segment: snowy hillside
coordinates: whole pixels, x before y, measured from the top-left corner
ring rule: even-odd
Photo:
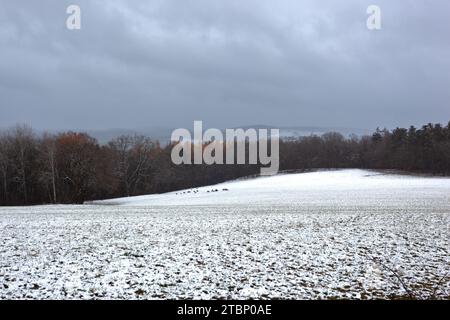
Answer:
[[[324,205],[346,200],[346,204],[356,204],[360,203],[376,205],[383,201],[387,205],[395,205],[401,200],[426,202],[433,194],[433,201],[437,201],[434,195],[443,201],[447,201],[450,190],[450,178],[421,177],[405,175],[384,174],[380,172],[354,169],[349,169],[292,174],[281,174],[269,177],[261,177],[245,180],[237,180],[216,185],[156,195],[132,197],[93,202],[97,204],[108,204],[134,206],[187,205],[209,205],[270,204],[274,205],[279,204],[317,204]]]
[[[0,299],[281,299],[356,299],[387,298],[450,299],[450,179],[386,174],[361,170],[339,170],[275,176],[230,182],[214,186],[165,194],[96,202],[107,205],[12,207],[0,207]]]

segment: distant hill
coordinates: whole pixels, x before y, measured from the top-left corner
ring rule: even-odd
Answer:
[[[346,137],[350,137],[351,135],[355,135],[359,137],[366,135],[371,135],[373,131],[368,129],[348,128],[326,127],[281,127],[280,130],[280,137],[297,137],[315,135],[322,135],[326,133],[333,132],[337,132],[341,134]]]
[[[258,129],[262,129],[264,128],[269,129],[273,129],[278,128],[280,131],[280,137],[298,137],[314,135],[322,135],[326,133],[332,132],[336,132],[340,133],[346,137],[353,135],[360,137],[366,135],[371,135],[374,131],[367,129],[353,128],[331,127],[305,126],[285,126],[279,127],[264,125],[255,125],[251,126],[245,126],[241,128],[245,129],[252,128]]]
[[[237,127],[234,129],[241,128],[245,130],[250,128],[259,129],[280,129],[280,137],[285,138],[296,138],[304,136],[317,135],[322,135],[329,132],[337,132],[342,134],[343,136],[348,137],[352,135],[355,135],[359,137],[372,134],[372,130],[365,129],[351,128],[327,127],[303,126],[297,126],[278,127],[266,125],[249,125],[247,126]],[[173,129],[167,128],[152,128],[150,129],[138,129],[140,130],[125,129],[90,130],[86,132],[97,139],[102,144],[107,142],[122,135],[142,135],[147,136],[155,140],[159,140],[161,143],[165,143],[169,142]],[[186,128],[191,131],[192,131],[192,128]],[[208,128],[204,128],[205,131]]]
[[[137,130],[127,129],[118,129],[96,130],[92,130],[86,131],[89,135],[97,139],[101,144],[105,144],[113,139],[123,135],[143,135],[151,138],[155,140],[159,140],[160,142],[165,143],[169,141],[173,129],[163,128],[154,128],[152,129],[141,129]]]

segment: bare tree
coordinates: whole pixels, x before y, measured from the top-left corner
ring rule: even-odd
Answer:
[[[41,143],[40,154],[41,152],[41,160],[43,164],[42,173],[44,177],[44,181],[49,180],[51,185],[52,202],[57,204],[57,166],[56,155],[57,151],[56,142],[56,138],[53,136],[48,134],[44,134]]]
[[[96,169],[98,166],[97,154],[101,151],[95,139],[92,138],[85,134],[80,133],[68,132],[59,135],[56,140],[57,146],[57,162],[59,170],[65,190],[65,195],[68,202],[82,203],[94,193],[98,182]]]
[[[127,196],[130,196],[137,193],[139,184],[144,180],[149,178],[149,173],[151,166],[152,152],[155,147],[155,143],[150,139],[143,136],[122,136],[115,139],[109,143],[110,148],[114,151],[117,159],[114,170],[115,174],[119,179]]]
[[[22,126],[18,125],[12,130],[10,134],[12,146],[13,160],[11,163],[15,174],[12,180],[17,183],[23,195],[25,204],[29,199],[28,189],[29,187],[29,174],[32,169],[30,162],[34,147],[34,136],[32,130],[29,126]]]
[[[8,200],[8,172],[9,166],[8,151],[8,140],[7,136],[2,134],[0,137],[0,171],[2,178],[2,187],[4,196],[3,197],[5,202],[9,201]]]

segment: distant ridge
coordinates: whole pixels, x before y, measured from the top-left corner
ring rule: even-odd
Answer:
[[[372,131],[367,129],[331,127],[307,126],[290,126],[278,127],[270,125],[256,124],[258,125],[249,125],[232,128],[234,129],[241,128],[245,130],[252,128],[257,129],[280,129],[280,137],[285,138],[296,138],[304,136],[319,135],[319,136],[329,132],[336,132],[341,134],[346,137],[350,137],[351,135],[355,135],[359,137],[372,134]],[[150,129],[140,129],[136,130],[130,129],[118,129],[96,130],[88,130],[87,133],[97,139],[101,143],[103,144],[122,135],[142,135],[147,136],[155,140],[158,140],[162,143],[169,143],[173,129],[167,128],[152,128]],[[187,129],[193,131],[188,126]],[[204,128],[205,131],[208,128]]]

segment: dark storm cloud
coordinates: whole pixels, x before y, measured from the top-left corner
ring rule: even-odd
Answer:
[[[0,0],[0,127],[25,122],[39,128],[131,128],[157,126],[190,126],[193,119],[203,120],[210,126],[235,126],[249,124],[334,126],[372,128],[378,126],[389,126],[450,121],[450,45],[448,38],[450,27],[450,5],[448,1],[362,0],[340,1],[195,0],[127,1],[24,1]],[[82,30],[70,31],[65,28],[66,6],[77,3],[82,9]],[[372,3],[382,8],[382,31],[369,31],[366,27],[366,7]]]

